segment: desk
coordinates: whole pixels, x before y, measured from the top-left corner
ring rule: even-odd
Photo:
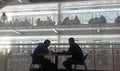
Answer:
[[[56,71],[58,70],[58,56],[68,56],[72,55],[68,53],[64,53],[56,52],[58,53],[53,53],[45,54],[43,55],[46,56],[55,56],[55,65]],[[38,54],[40,56],[44,54],[42,54]]]
[[[58,52],[56,53],[52,53],[55,54],[55,62],[56,70],[58,70],[58,56],[70,56],[72,54],[66,53],[62,53]]]

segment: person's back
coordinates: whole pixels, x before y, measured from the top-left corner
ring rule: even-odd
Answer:
[[[72,56],[73,59],[77,61],[82,61],[83,59],[83,53],[81,49],[78,44],[74,43],[71,45],[70,46],[69,51],[71,52]]]
[[[40,26],[41,21],[39,17],[37,20],[37,26]]]
[[[120,16],[119,16],[115,19],[115,23],[118,24],[120,23]]]
[[[74,20],[74,24],[81,24],[80,20],[79,20],[78,16],[75,16]]]
[[[42,53],[47,54],[48,53],[48,49],[47,48],[43,48],[45,47],[44,43],[39,43],[35,50],[34,49],[33,55],[36,55]]]
[[[48,48],[47,50],[44,46],[44,43],[39,43],[38,46],[37,46],[32,54],[32,58],[33,57],[35,61],[34,62],[38,64],[42,63],[41,62],[40,59],[43,58],[44,58],[44,56],[40,56],[37,54],[47,54],[48,52]]]
[[[102,14],[101,17],[100,17],[102,21],[101,25],[102,24],[105,24],[106,23],[106,19]]]
[[[70,20],[69,21],[69,17],[67,17],[63,20],[62,24],[64,25],[67,24]]]

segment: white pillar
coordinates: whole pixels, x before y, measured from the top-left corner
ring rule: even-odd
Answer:
[[[58,23],[56,24],[61,24],[61,3],[58,3]]]
[[[59,34],[57,35],[58,39],[58,43],[61,43],[61,35]]]

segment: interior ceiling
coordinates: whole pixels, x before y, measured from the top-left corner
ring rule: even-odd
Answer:
[[[7,5],[21,5],[26,4],[37,3],[40,2],[38,3],[42,3],[45,2],[43,3],[50,2],[54,2],[67,1],[76,1],[74,0],[0,0],[0,8],[1,8]],[[80,1],[86,1],[88,0],[78,0]],[[75,0],[77,1],[79,1],[77,0]]]
[[[15,0],[0,0],[0,8],[1,8],[7,5],[11,2]]]
[[[42,2],[62,2],[75,1],[90,1],[88,0],[28,0],[33,3]]]
[[[12,12],[16,11],[14,12],[25,11],[34,11],[38,10],[43,9],[43,6],[47,8],[44,9],[48,8],[46,9],[57,8],[55,4],[56,3],[57,4],[55,1],[54,3],[55,0],[51,0],[51,3],[49,3],[51,5],[42,5],[46,3],[41,2],[33,3],[32,3],[28,0],[5,0],[4,2],[0,2],[1,3],[0,6],[1,10],[0,8],[0,12]],[[86,9],[89,8],[87,9],[92,8],[94,9],[99,8],[104,8],[109,7],[107,8],[119,7],[120,5],[120,0],[79,0],[79,3],[78,0],[68,0],[64,1],[63,3],[63,0],[61,0],[62,2],[57,2],[60,3],[62,3],[62,5],[65,9],[74,8],[74,7],[77,8],[81,8],[82,10],[82,8]],[[46,2],[49,0],[45,0],[47,1],[43,1]],[[55,5],[52,7],[50,6]],[[38,0],[41,1],[43,0]],[[37,0],[33,0],[35,1]],[[48,1],[50,2],[50,0]],[[56,0],[57,1],[59,0]],[[67,1],[69,2],[66,2]]]

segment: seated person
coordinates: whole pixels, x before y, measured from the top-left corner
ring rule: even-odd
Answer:
[[[40,26],[41,20],[39,17],[37,20],[37,26]]]
[[[70,19],[68,18],[70,17],[66,17],[63,21],[62,23],[63,25],[68,24],[69,24]]]
[[[106,24],[107,23],[106,19],[102,14],[100,17],[92,18],[87,22],[90,24],[100,24],[98,25]]]
[[[100,17],[102,21],[102,24],[105,24],[106,23],[106,19],[102,14],[101,17]]]
[[[43,56],[49,52],[48,47],[50,44],[50,40],[48,40],[48,39],[43,42],[45,43],[39,43],[35,50],[34,50],[33,54],[32,54],[34,59],[37,64],[41,64],[42,66],[44,71],[55,71],[55,65],[48,59]]]
[[[74,24],[81,24],[80,20],[79,20],[78,16],[75,16],[74,20]]]
[[[115,19],[115,22],[118,26],[120,23],[120,16],[119,16]]]
[[[76,64],[74,63],[78,62],[82,64],[83,62],[83,53],[81,49],[78,44],[75,43],[74,38],[69,38],[69,42],[70,46],[68,52],[71,53],[72,57],[68,58],[67,60],[63,62],[63,65],[66,69],[66,71],[72,71],[72,64]]]

